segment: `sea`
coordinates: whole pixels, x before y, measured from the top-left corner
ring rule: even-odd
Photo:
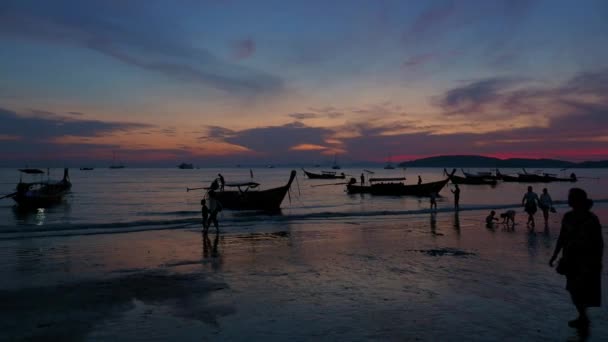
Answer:
[[[98,168],[88,171],[70,169],[70,178],[73,185],[71,192],[62,203],[51,208],[23,211],[10,198],[0,199],[0,239],[15,239],[42,236],[63,236],[123,233],[133,231],[179,229],[201,226],[200,201],[206,193],[204,189],[188,191],[188,188],[208,187],[220,172],[228,183],[253,181],[260,184],[259,189],[267,189],[284,185],[288,180],[291,168],[242,168],[212,168],[190,169],[164,168],[128,168],[120,169]],[[406,219],[413,215],[421,215],[429,212],[429,198],[374,196],[367,194],[348,195],[344,183],[352,176],[358,181],[362,172],[366,177],[406,177],[405,184],[416,184],[419,175],[425,183],[446,178],[441,168],[413,168],[388,170],[381,168],[351,168],[337,170],[347,175],[346,180],[329,180],[307,179],[302,170],[298,168],[296,178],[282,204],[280,213],[223,210],[219,218],[222,229],[227,232],[262,231],[269,223],[338,220],[346,218],[365,221],[397,216]],[[541,171],[567,177],[573,172],[579,177],[578,182],[526,183],[499,183],[495,186],[483,185],[461,185],[460,211],[483,210],[505,210],[509,208],[521,208],[521,198],[530,184],[539,195],[543,188],[547,188],[559,211],[567,210],[566,202],[568,190],[573,187],[583,188],[596,203],[608,202],[608,169],[545,169]],[[20,178],[31,181],[62,178],[63,169],[49,169],[49,175],[20,175],[17,169],[2,168],[0,172],[0,195],[12,193]],[[453,210],[452,184],[448,184],[439,194],[438,212]],[[502,174],[516,175],[522,169],[501,169]],[[487,169],[465,169],[469,172],[488,171]],[[306,171],[319,172],[323,169],[310,168]],[[534,173],[542,170],[527,170]]]
[[[460,211],[455,213],[451,183],[440,192],[437,214],[430,211],[429,198],[360,195],[347,195],[344,184],[351,176],[358,180],[364,169],[352,167],[337,171],[349,175],[346,180],[308,180],[300,168],[279,213],[223,210],[219,217],[219,231],[201,235],[200,201],[206,190],[186,190],[208,186],[221,172],[227,183],[254,181],[264,190],[286,184],[292,168],[241,168],[179,169],[175,168],[70,170],[72,190],[63,203],[44,210],[22,211],[9,199],[0,199],[0,341],[159,341],[321,341],[606,341],[608,314],[604,307],[590,309],[591,332],[572,329],[566,323],[577,315],[565,288],[565,279],[548,266],[560,229],[561,217],[569,210],[566,201],[568,190],[575,186],[585,189],[596,204],[593,209],[603,224],[604,238],[608,228],[608,169],[542,170],[565,177],[574,171],[580,179],[577,183],[499,183],[495,186],[461,185]],[[521,200],[530,184],[539,195],[546,186],[555,203],[556,212],[544,228],[541,212],[536,214],[537,229],[527,228]],[[406,177],[407,184],[445,179],[442,168],[413,168],[388,170],[378,167],[365,177]],[[516,209],[516,224],[486,227],[484,220],[490,210],[502,211]],[[12,193],[20,177],[16,169],[0,169],[0,194]],[[49,178],[61,178],[64,170],[51,168]],[[500,169],[503,174],[516,174],[521,169]],[[602,282],[608,284],[608,273],[604,267]],[[602,298],[608,298],[608,287],[604,285]],[[33,176],[43,180],[49,176]]]

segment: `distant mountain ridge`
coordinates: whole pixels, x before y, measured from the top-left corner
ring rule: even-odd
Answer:
[[[399,163],[399,167],[456,167],[479,168],[524,168],[528,167],[533,168],[608,168],[608,160],[600,161],[587,161],[578,163],[552,159],[530,159],[520,158],[500,159],[492,157],[473,155],[454,155],[450,156],[437,156]]]

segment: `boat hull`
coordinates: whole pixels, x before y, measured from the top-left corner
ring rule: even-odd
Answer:
[[[72,184],[68,181],[62,181],[55,183],[44,184],[40,189],[33,190],[29,189],[29,183],[20,183],[17,188],[21,187],[13,197],[12,195],[13,200],[21,207],[34,209],[37,208],[47,208],[62,202],[64,196],[69,193]]]
[[[276,211],[280,209],[281,204],[291,185],[296,174],[296,171],[292,171],[288,182],[285,186],[259,191],[221,191],[215,192],[214,196],[221,204],[223,208],[233,210],[253,210]]]
[[[374,184],[367,186],[352,184],[347,185],[347,192],[350,194],[368,193],[372,195],[391,196],[413,196],[424,197],[429,196],[434,193],[439,193],[448,182],[449,178],[441,181],[427,183],[407,185],[402,183],[384,183]]]
[[[453,176],[452,175],[451,180],[453,184],[466,185],[489,185],[493,186],[497,184],[497,181],[494,179],[489,179],[478,177],[467,177]]]
[[[311,179],[345,179],[345,175],[343,174],[338,175],[332,174],[318,174],[309,172],[303,169],[303,171],[308,178]]]

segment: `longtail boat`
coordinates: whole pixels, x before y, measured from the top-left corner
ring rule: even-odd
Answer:
[[[394,178],[386,178],[388,179],[377,178],[369,185],[356,185],[356,179],[352,178],[347,187],[347,191],[349,194],[368,193],[372,195],[403,196],[417,196],[421,197],[425,196],[429,196],[434,193],[437,195],[448,182],[451,176],[457,170],[455,170],[445,179],[440,181],[418,184],[407,185],[402,182],[394,182]]]
[[[519,182],[519,177],[517,176],[515,176],[503,174],[497,169],[496,174],[497,178],[505,182]]]
[[[70,190],[72,185],[69,179],[68,169],[65,167],[63,179],[59,181],[50,181],[52,180],[33,182],[24,182],[20,179],[15,192],[4,197],[11,197],[20,207],[31,208],[46,208],[62,201],[64,195],[66,195]],[[31,174],[29,171],[19,170],[24,173]]]
[[[467,172],[464,171],[464,169],[460,169],[466,178],[481,178],[485,179],[498,180],[498,176],[489,171],[479,171],[475,173]]]
[[[302,169],[302,170],[309,179],[345,179],[346,176],[343,172],[339,174],[335,172],[329,171],[321,171],[321,174],[309,172],[304,169]]]
[[[462,177],[454,175],[453,174],[449,177],[452,183],[462,185],[462,184],[471,185],[491,185],[493,186],[497,184],[496,179],[486,178],[483,176],[478,176],[470,174],[464,173],[466,177]],[[444,173],[447,174],[447,170],[444,169]]]
[[[254,182],[236,183],[226,183],[225,188],[237,188],[237,190],[225,190],[213,191],[213,195],[221,204],[223,208],[235,210],[257,210],[274,211],[279,210],[282,202],[296,176],[296,171],[292,170],[288,181],[286,185],[265,190],[256,190],[260,184]]]

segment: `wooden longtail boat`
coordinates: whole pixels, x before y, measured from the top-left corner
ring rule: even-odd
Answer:
[[[288,181],[286,185],[280,187],[263,190],[252,190],[260,184],[254,183],[248,183],[236,184],[226,183],[224,187],[235,187],[239,190],[216,191],[210,192],[210,196],[214,196],[221,204],[223,208],[235,210],[256,210],[275,211],[280,209],[281,204],[291,185],[296,175],[296,171],[292,170]]]
[[[494,180],[498,180],[498,177],[490,172],[489,171],[483,172],[478,172],[474,173],[466,172],[462,169],[461,170],[463,174],[464,174],[466,178],[478,178]]]
[[[481,176],[474,176],[469,173],[469,177],[465,172],[465,177],[456,176],[451,174],[450,179],[453,184],[457,184],[462,185],[462,184],[471,185],[491,185],[493,186],[497,184],[496,179],[492,179]],[[444,173],[447,174],[447,170],[444,169]]]
[[[305,169],[301,169],[309,179],[345,179],[345,176],[346,177],[344,173],[337,174],[336,172],[324,171],[323,170],[321,174],[313,173],[305,170]]]
[[[54,181],[24,182],[21,180],[17,185],[15,193],[7,196],[12,198],[19,206],[27,208],[46,208],[62,201],[64,195],[70,191],[72,185],[69,179],[68,169],[66,168],[64,171],[63,179],[59,181]],[[28,173],[26,171],[21,172]]]
[[[393,182],[384,183],[381,178],[379,179],[380,183],[374,182],[370,185],[357,185],[353,177],[347,186],[347,191],[349,194],[366,193],[374,195],[403,196],[429,196],[433,193],[439,193],[444,186],[448,183],[450,175],[445,179],[440,181],[418,184],[407,185],[402,182],[397,183]],[[455,172],[455,169],[452,174]]]
[[[505,182],[519,182],[519,177],[517,176],[513,176],[500,173],[500,172],[497,168],[496,174],[498,179],[499,179]]]
[[[578,180],[577,175],[573,173],[568,177],[557,177],[556,175],[547,173],[539,174],[532,174],[523,169],[524,173],[519,173],[518,176],[511,176],[502,174],[497,169],[497,176],[505,182],[517,182],[536,183],[543,182],[541,183],[554,182],[575,182]]]

